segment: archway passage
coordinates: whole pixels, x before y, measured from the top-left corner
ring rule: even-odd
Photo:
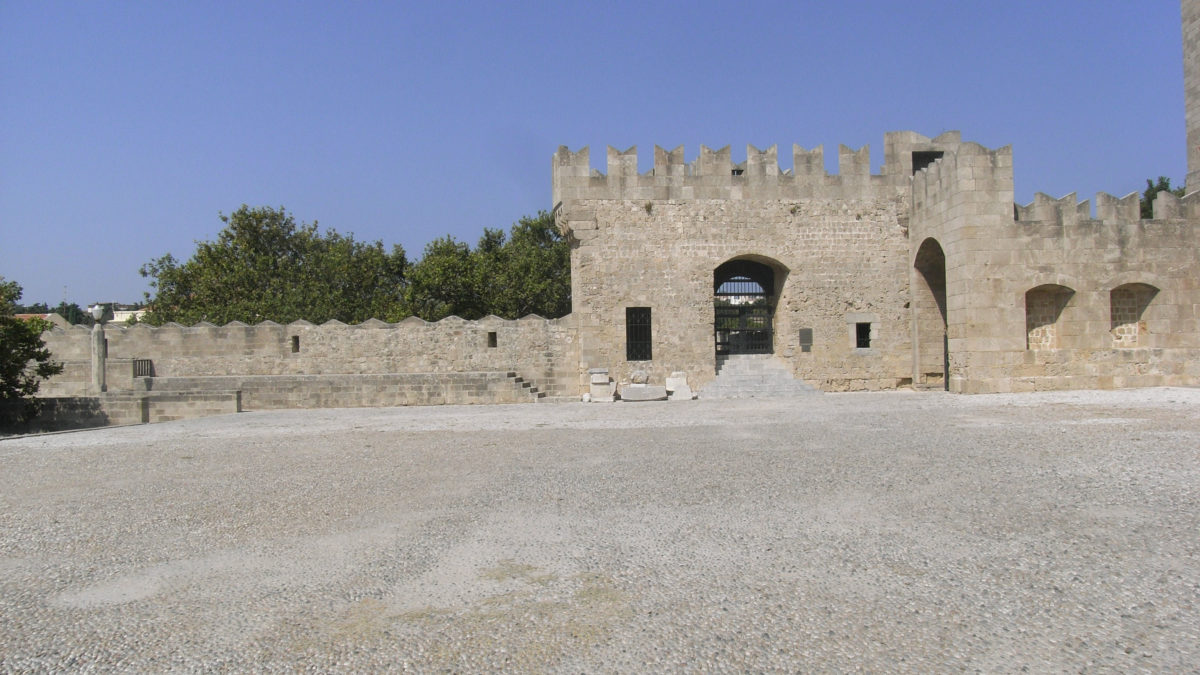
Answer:
[[[751,260],[739,259],[725,262],[714,270],[714,327],[716,350],[718,356],[737,354],[768,354],[773,352],[773,330],[775,271],[768,265]]]
[[[914,260],[914,266],[919,274],[914,289],[915,345],[914,383],[949,388],[949,362],[947,328],[946,265],[944,251],[936,239],[930,238],[922,242]]]

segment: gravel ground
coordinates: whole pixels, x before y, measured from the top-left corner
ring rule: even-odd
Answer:
[[[1197,671],[1200,667],[1200,389],[968,396],[934,393],[839,394],[780,400],[276,411],[0,441],[0,671],[242,671],[487,670],[574,672],[637,671]]]

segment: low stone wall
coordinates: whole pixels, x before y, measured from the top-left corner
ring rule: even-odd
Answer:
[[[92,397],[47,397],[42,399],[42,409],[39,415],[27,424],[2,430],[3,432],[20,434],[53,432],[106,426],[149,423],[236,413],[241,411],[240,392],[227,390],[198,391],[138,392],[130,391],[110,393]]]
[[[0,435],[11,434],[41,433],[46,432],[97,427],[117,423],[112,421],[114,417],[125,418],[124,412],[105,408],[99,397],[46,397],[41,400],[42,408],[40,414],[26,424],[0,428]]]
[[[188,392],[201,393],[240,392],[241,409],[253,410],[304,408],[358,407],[459,404],[524,403],[537,401],[537,396],[515,373],[495,372],[463,373],[421,373],[387,374],[175,377],[145,379],[151,393],[157,396],[169,393]]]
[[[420,374],[432,379],[435,375],[515,372],[551,396],[578,396],[576,340],[571,316],[550,320],[530,315],[517,321],[490,317],[470,322],[452,316],[432,324],[413,317],[395,325],[374,320],[351,326],[333,320],[319,326],[301,320],[285,326],[268,321],[250,327],[237,321],[221,327],[203,323],[188,328],[173,323],[160,327],[111,325],[105,329],[108,348],[107,380],[110,392],[134,389],[133,360],[151,360],[155,377],[349,375]],[[82,327],[51,330],[43,336],[55,359],[64,362],[65,372],[43,384],[43,396],[87,395],[90,378],[90,330]],[[421,396],[381,398],[379,403],[367,403],[369,383],[362,381],[359,405],[395,405],[394,400],[418,400]],[[319,381],[292,380],[287,386],[305,386]],[[463,398],[451,393],[448,401]]]

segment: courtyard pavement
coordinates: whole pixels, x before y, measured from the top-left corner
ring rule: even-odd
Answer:
[[[478,671],[623,672],[668,671],[1195,671],[1200,669],[1200,389],[972,396],[926,393],[841,394],[770,400],[273,411],[169,423],[0,440],[0,671]]]

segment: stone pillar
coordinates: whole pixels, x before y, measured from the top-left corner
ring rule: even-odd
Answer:
[[[104,329],[101,321],[96,321],[92,330],[91,351],[92,385],[93,392],[98,394],[106,391],[106,350]]]
[[[1181,0],[1182,18],[1182,35],[1186,130],[1188,172],[1186,180],[1186,191],[1190,192],[1200,189],[1200,0]]]

